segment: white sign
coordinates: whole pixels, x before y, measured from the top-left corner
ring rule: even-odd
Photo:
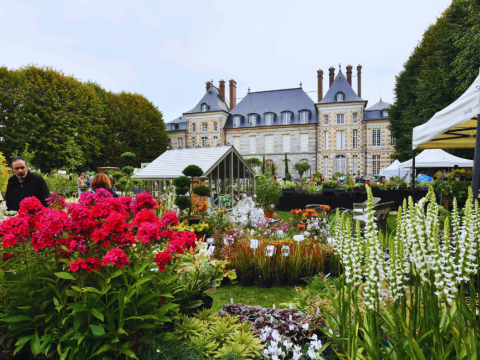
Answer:
[[[271,245],[267,245],[266,247],[266,251],[265,252],[266,256],[272,257],[275,252],[276,251],[275,246]]]
[[[292,321],[292,315],[289,315],[289,321]]]
[[[216,247],[212,245],[212,247],[211,245],[208,249],[209,254],[212,255],[214,252],[215,248]]]
[[[254,249],[258,248],[259,245],[259,241],[254,239],[250,240],[250,247]]]
[[[207,244],[212,245],[214,244],[214,238],[207,238]]]
[[[283,245],[282,248],[282,255],[286,257],[290,256],[289,255],[290,247],[285,245]]]
[[[299,242],[304,240],[304,235],[294,235],[293,238],[294,240]]]
[[[230,298],[230,303],[233,304],[233,298]]]

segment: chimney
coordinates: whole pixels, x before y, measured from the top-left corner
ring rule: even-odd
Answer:
[[[211,86],[211,82],[209,81],[207,81],[206,84],[206,90],[208,93],[208,89],[209,90]]]
[[[352,65],[348,65],[346,66],[347,72],[346,71],[347,76],[347,80],[351,87],[352,83],[352,67],[353,69]]]
[[[332,83],[333,85],[335,74],[335,69],[334,67],[330,67],[329,70],[329,87],[331,87]]]
[[[219,81],[219,86],[220,96],[223,102],[224,101],[225,103],[225,82],[223,79]]]
[[[357,94],[361,99],[361,72],[362,66],[359,64],[357,67],[357,73],[358,89]]]
[[[321,69],[317,71],[318,87],[318,102],[320,102],[323,98],[323,69],[322,71]]]
[[[234,108],[236,105],[236,83],[232,78],[229,82],[229,87],[230,105],[230,110]]]

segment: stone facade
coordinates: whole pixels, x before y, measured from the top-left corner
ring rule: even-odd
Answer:
[[[275,165],[277,176],[282,177],[285,175],[285,154],[286,152],[289,164],[289,171],[294,179],[298,178],[299,174],[293,167],[295,163],[307,160],[311,167],[307,175],[317,172],[317,159],[316,124],[307,124],[305,125],[243,128],[225,130],[226,142],[234,146],[244,158],[256,157],[262,161],[264,154],[267,165],[267,170],[269,170],[268,164],[272,161]],[[265,137],[273,136],[273,151],[267,153]],[[290,149],[284,147],[284,137],[287,137],[286,144],[290,141]],[[304,143],[302,148],[302,141],[308,138],[307,143]],[[252,142],[251,138],[255,138]]]

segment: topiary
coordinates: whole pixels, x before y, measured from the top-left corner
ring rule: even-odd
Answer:
[[[186,167],[182,172],[185,176],[194,177],[198,177],[202,176],[204,172],[203,171],[199,166],[195,165],[190,165]]]
[[[194,194],[201,197],[206,197],[210,196],[211,192],[210,188],[204,185],[197,185],[193,190],[193,194]]]
[[[127,176],[131,176],[133,173],[135,169],[134,167],[130,166],[126,166],[122,168],[123,174],[124,172]]]
[[[188,177],[184,176],[181,176],[173,180],[173,184],[175,187],[182,188],[187,188],[187,191],[180,195],[184,195],[187,193],[192,182],[191,181]]]
[[[181,210],[185,210],[191,207],[192,203],[191,202],[190,197],[186,196],[177,196],[174,201],[174,204]]]
[[[119,181],[124,175],[120,172],[116,172],[112,174],[112,177],[116,180],[114,181]]]

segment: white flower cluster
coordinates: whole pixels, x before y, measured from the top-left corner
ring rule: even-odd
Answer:
[[[390,238],[389,247],[389,252],[390,258],[386,276],[389,284],[393,299],[398,300],[405,295],[406,286],[405,285],[407,279],[406,276],[406,269],[408,269],[408,264],[405,260],[405,253],[403,240],[405,236],[405,228],[402,222],[402,209],[399,208],[397,219],[397,229],[396,236]]]
[[[3,206],[0,206],[0,223],[6,220],[10,217],[15,216],[17,212],[15,211],[7,211],[7,207],[5,205],[1,205]]]
[[[234,224],[238,224],[242,226],[246,226],[252,223],[256,223],[265,220],[264,211],[262,208],[258,207],[256,202],[254,201],[252,197],[248,197],[244,194],[242,198],[237,202],[235,206],[230,213],[230,219]]]

